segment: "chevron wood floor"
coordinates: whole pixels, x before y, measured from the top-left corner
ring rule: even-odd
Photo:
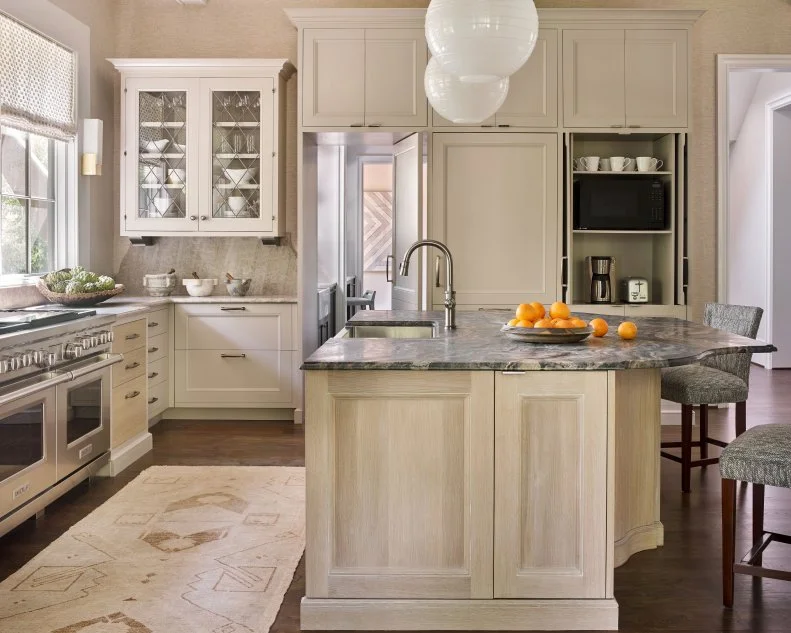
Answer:
[[[778,633],[791,631],[791,583],[771,580],[757,581],[737,575],[736,606],[731,612],[720,607],[720,480],[716,466],[693,471],[692,492],[683,496],[680,491],[680,472],[678,466],[663,459],[661,505],[667,543],[659,550],[639,553],[615,572],[616,597],[620,604],[620,630],[632,633],[667,631],[678,633],[731,632]],[[304,443],[303,429],[287,423],[167,421],[154,428],[154,451],[116,478],[100,480],[91,487],[82,485],[51,506],[40,522],[30,521],[0,540],[0,578],[6,578],[67,529],[115,493],[143,469],[154,464],[210,465],[303,465]],[[768,372],[756,367],[753,372],[748,412],[748,426],[773,422],[791,423],[791,371]],[[271,632],[296,633],[299,629],[299,601],[304,592],[304,567],[300,565]],[[791,490],[766,489],[766,528],[791,534]],[[711,412],[711,434],[726,439],[733,438],[733,409],[719,409]],[[748,488],[739,490],[739,551],[746,551],[750,521]],[[765,562],[791,570],[791,546],[776,545],[763,558]],[[664,427],[663,434],[669,439],[679,434],[677,427]]]

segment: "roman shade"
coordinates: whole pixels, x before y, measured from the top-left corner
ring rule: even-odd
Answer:
[[[0,12],[0,123],[37,134],[66,140],[75,137],[77,129],[75,116],[76,82],[76,57],[73,51],[19,22],[7,14]]]

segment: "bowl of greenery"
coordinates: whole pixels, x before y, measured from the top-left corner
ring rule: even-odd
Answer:
[[[111,277],[87,271],[81,265],[71,269],[64,269],[52,272],[40,278],[37,284],[38,289],[49,302],[75,307],[82,307],[95,305],[123,292],[125,286],[116,283]]]

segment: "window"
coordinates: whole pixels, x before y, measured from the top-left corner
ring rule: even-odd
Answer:
[[[0,278],[6,279],[10,276],[46,273],[58,267],[61,259],[57,237],[63,224],[65,204],[58,194],[63,188],[60,181],[64,178],[65,143],[8,127],[1,127],[0,173],[2,186],[0,193]]]

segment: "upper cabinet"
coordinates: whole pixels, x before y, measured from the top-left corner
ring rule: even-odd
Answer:
[[[684,29],[581,29],[563,31],[563,56],[564,126],[580,128],[683,128],[687,126],[688,106],[688,31]]]
[[[496,114],[482,123],[481,127],[496,127],[500,128],[517,127],[558,127],[558,31],[554,29],[540,29],[536,46],[530,58],[522,68],[510,77],[508,97]],[[460,127],[445,119],[437,113],[432,111],[432,122],[434,127]]]
[[[427,61],[427,47],[423,30],[412,28],[377,29],[305,28],[303,37],[302,126],[310,127],[426,127],[428,107],[423,84],[423,77]]]
[[[285,60],[251,60],[112,60],[123,76],[121,151],[121,234],[131,237],[169,235],[214,235],[276,237],[283,235],[285,228],[284,185],[283,181],[285,82],[294,68]]]

